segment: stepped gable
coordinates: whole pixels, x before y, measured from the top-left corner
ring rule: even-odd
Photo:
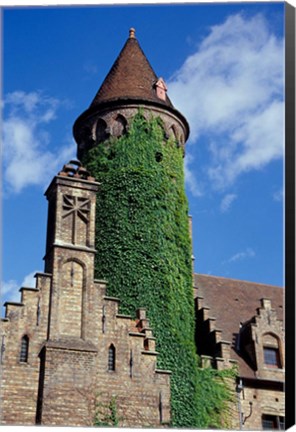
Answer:
[[[173,106],[167,95],[164,100],[157,97],[155,90],[155,85],[158,80],[158,78],[151,66],[140,46],[135,36],[135,30],[130,28],[129,37],[124,46],[92,102],[89,108],[94,108],[106,102],[110,102],[114,100],[142,100],[149,101],[164,105],[173,108]]]
[[[201,297],[204,305],[208,308],[211,315],[215,317],[217,327],[222,330],[222,339],[231,342],[231,358],[238,362],[240,370],[242,376],[249,377],[254,377],[254,371],[235,350],[235,336],[238,332],[240,327],[240,323],[245,323],[257,315],[257,311],[261,306],[261,299],[271,299],[271,307],[275,310],[278,320],[283,320],[283,310],[284,292],[283,288],[275,286],[213,276],[198,274],[194,274],[194,298]]]
[[[119,308],[120,299],[106,295],[107,281],[94,279],[94,256],[96,195],[100,185],[77,160],[70,160],[54,178],[45,194],[48,201],[48,219],[45,261],[45,272],[36,274],[36,288],[21,287],[21,302],[5,302],[5,316],[2,320],[0,336],[0,360],[3,378],[2,383],[3,408],[0,420],[2,424],[73,426],[93,426],[93,419],[97,413],[97,406],[107,407],[115,396],[121,426],[161,426],[170,422],[170,371],[157,369],[157,359],[156,340],[150,327],[145,307],[136,311],[136,319],[128,315],[121,314]]]

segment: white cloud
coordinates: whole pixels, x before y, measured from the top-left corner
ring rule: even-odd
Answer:
[[[1,297],[9,298],[10,301],[19,301],[20,297],[20,293],[18,291],[19,287],[20,288],[16,280],[10,280],[6,282],[2,282],[1,291]]]
[[[253,249],[249,248],[248,247],[245,251],[239,252],[234,255],[230,258],[229,258],[227,262],[233,262],[240,261],[245,259],[254,257],[256,255]]]
[[[56,112],[59,105],[59,101],[53,98],[46,97],[42,93],[36,92],[26,93],[21,91],[17,91],[6,95],[4,102],[5,114],[3,122],[3,160],[4,186],[9,192],[18,193],[26,187],[30,185],[38,185],[43,186],[47,185],[53,175],[55,175],[62,165],[75,155],[75,147],[74,140],[67,145],[62,146],[58,154],[56,154],[46,148],[50,141],[50,136],[47,125],[56,118]]]
[[[35,288],[36,283],[35,274],[39,272],[40,271],[36,270],[32,272],[24,277],[24,278],[21,285],[23,287],[31,287]]]
[[[19,109],[20,109],[24,108],[26,113],[32,113],[37,106],[40,102],[40,94],[37,92],[26,93],[22,91],[14,91],[16,92],[9,93],[6,97],[4,102],[5,106],[6,104],[10,104],[12,107],[12,111],[15,112]],[[57,100],[51,99],[50,101],[52,106],[57,104]],[[48,102],[48,97],[47,100]]]
[[[201,135],[210,140],[208,144],[211,160],[208,170],[208,176],[215,188],[223,188],[232,184],[240,174],[253,170],[258,170],[274,160],[281,158],[283,154],[284,107],[283,94],[284,73],[283,69],[284,59],[283,40],[276,37],[268,27],[266,20],[260,14],[248,19],[239,13],[229,17],[223,24],[212,27],[208,35],[199,46],[196,52],[188,58],[171,79],[169,83],[170,96],[174,103],[187,118],[191,127],[190,143],[198,142]],[[194,181],[191,175],[190,182]]]
[[[35,288],[35,280],[34,275],[38,272],[37,270],[30,273],[24,277],[22,282],[20,285],[16,280],[12,279],[8,281],[4,281],[2,282],[1,291],[1,297],[6,299],[8,301],[15,301],[19,302],[21,297],[20,298],[20,294],[19,289],[22,287],[27,287],[27,288],[31,287]]]
[[[193,172],[190,167],[190,163],[193,162],[194,158],[187,152],[185,156],[184,165],[185,176],[186,182],[193,196],[198,197],[202,196],[203,194],[203,188],[201,184],[199,184]]]
[[[220,207],[221,212],[223,213],[227,212],[230,208],[230,207],[235,199],[237,199],[237,195],[235,194],[228,194],[226,195],[225,195],[221,202]]]
[[[283,201],[284,197],[284,191],[282,187],[281,189],[280,189],[275,192],[274,191],[273,197],[274,201],[281,202]]]

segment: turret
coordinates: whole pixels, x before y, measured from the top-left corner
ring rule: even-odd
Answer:
[[[196,400],[199,389],[195,388],[197,368],[194,340],[194,306],[193,301],[191,244],[188,222],[188,203],[185,195],[183,161],[185,143],[189,134],[189,126],[183,115],[176,110],[169,98],[165,81],[154,72],[135,37],[135,30],[131,29],[128,39],[88,109],[74,123],[74,136],[78,144],[78,157],[101,185],[97,196],[95,278],[108,280],[107,295],[120,298],[120,313],[133,315],[136,309],[143,306],[147,307],[151,327],[155,329],[156,343],[155,350],[159,352],[158,365],[172,371],[171,404],[173,426],[190,427],[197,425]],[[154,340],[149,338],[149,344],[154,347]]]
[[[189,126],[184,116],[178,111],[174,107],[167,94],[167,87],[163,79],[157,76],[142,50],[135,36],[135,31],[132,27],[129,33],[129,37],[120,53],[90,105],[88,109],[79,116],[74,125],[73,132],[78,145],[78,158],[82,160],[87,151],[110,137],[119,137],[126,133],[131,120],[141,107],[144,116],[150,118],[151,114],[162,118],[167,138],[172,135],[176,138],[178,145],[184,147],[189,134]]]

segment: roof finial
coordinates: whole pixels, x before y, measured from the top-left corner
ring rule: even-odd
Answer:
[[[129,38],[135,38],[135,29],[134,28],[130,28],[129,33]]]

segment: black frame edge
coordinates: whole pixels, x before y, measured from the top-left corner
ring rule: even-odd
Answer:
[[[295,8],[288,3],[285,3],[285,107],[285,211],[285,310],[286,338],[286,373],[285,396],[286,413],[285,418],[285,429],[292,427],[295,423]]]

